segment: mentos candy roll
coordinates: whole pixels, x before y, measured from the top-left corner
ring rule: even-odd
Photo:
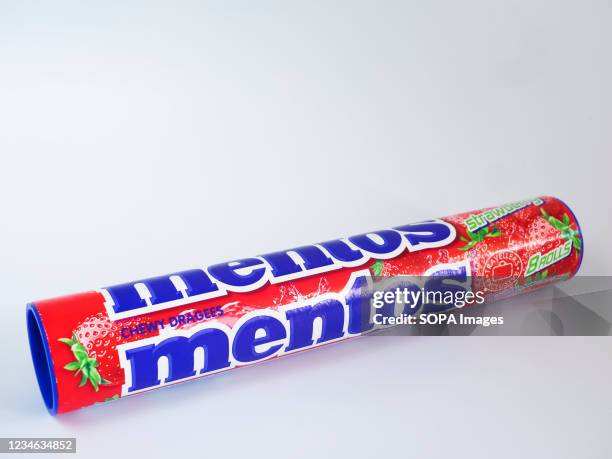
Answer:
[[[427,275],[423,289],[475,292],[489,300],[507,296],[575,275],[582,258],[582,241],[578,224],[571,210],[557,198],[543,197],[447,217],[399,226],[295,248],[106,287],[83,293],[32,303],[27,306],[27,326],[36,375],[45,404],[52,415],[246,365],[360,335],[373,330],[372,278]],[[423,302],[413,314],[455,307]]]

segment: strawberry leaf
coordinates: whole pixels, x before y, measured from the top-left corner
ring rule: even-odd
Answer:
[[[376,260],[375,263],[370,266],[370,270],[371,269],[374,276],[380,276],[382,272],[383,268],[383,261],[381,260]]]
[[[90,371],[90,379],[93,383],[95,380],[96,384],[99,384],[100,383],[102,379],[99,373],[96,368],[91,368]]]
[[[498,237],[502,235],[502,231],[499,229],[497,225],[495,225],[492,227],[492,231],[486,236],[493,237]]]
[[[488,227],[485,227],[481,229],[476,233],[480,238],[484,238],[488,231]]]
[[[76,357],[79,362],[85,362],[86,364],[88,356],[86,352],[78,350],[77,351],[73,351],[74,356]]]
[[[563,222],[566,226],[569,225],[570,221],[570,219],[567,213],[566,212],[563,216]]]
[[[557,219],[553,217],[550,217],[548,221],[554,228],[562,232],[565,226],[562,222]]]
[[[469,250],[470,249],[475,246],[478,241],[472,240],[466,245],[462,247],[458,248],[458,250],[465,251]]]
[[[77,342],[71,346],[71,350],[74,352],[79,351],[86,353],[87,353],[86,349],[81,343]]]
[[[576,248],[577,251],[580,251],[582,247],[582,243],[580,238],[576,236],[575,235],[572,239],[573,243]]]
[[[70,362],[70,363],[64,366],[64,369],[71,371],[78,370],[79,368],[79,362],[73,361],[75,362]]]
[[[69,346],[76,360],[65,365],[64,368],[69,371],[77,370],[74,375],[76,376],[81,372],[81,381],[78,387],[82,387],[89,381],[96,392],[99,390],[99,384],[109,384],[111,383],[102,378],[96,367],[98,367],[99,363],[96,359],[89,356],[85,347],[77,339],[76,335],[73,332],[72,339],[66,338],[62,338],[59,340]]]

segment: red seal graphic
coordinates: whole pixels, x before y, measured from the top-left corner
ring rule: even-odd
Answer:
[[[486,289],[492,291],[497,291],[511,287],[519,278],[523,270],[523,264],[521,259],[518,254],[510,250],[503,250],[493,254],[485,263],[483,276]]]

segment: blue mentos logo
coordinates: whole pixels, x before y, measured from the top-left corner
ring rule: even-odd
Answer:
[[[205,322],[189,330],[172,329],[165,334],[118,346],[121,366],[125,373],[125,383],[122,388],[122,396],[230,369],[240,365],[247,365],[271,358],[365,333],[374,329],[373,314],[381,314],[388,317],[397,315],[435,312],[453,307],[453,305],[419,304],[414,305],[390,304],[374,312],[372,303],[373,292],[369,270],[353,272],[343,292],[326,294],[314,299],[301,301],[275,310],[269,309],[257,310],[243,316],[231,329],[221,322]],[[399,288],[404,289],[421,288],[425,291],[442,292],[471,291],[469,261],[454,264],[437,266],[429,270],[421,280],[422,286],[408,278],[392,278],[384,287],[385,291],[392,292]]]
[[[267,283],[278,283],[345,267],[356,267],[373,258],[380,259],[394,258],[405,250],[414,251],[444,246],[452,242],[456,236],[455,227],[441,220],[432,220],[401,226],[390,229],[366,233],[344,239],[339,239],[259,256],[222,263],[199,269],[194,269],[113,286],[101,289],[109,317],[115,320],[225,295],[228,291],[239,292],[253,291]]]

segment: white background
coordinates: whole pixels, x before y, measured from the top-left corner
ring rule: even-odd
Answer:
[[[357,340],[53,418],[43,408],[28,354],[24,321],[26,301],[53,296],[543,194],[557,195],[568,202],[581,221],[587,251],[581,274],[610,275],[610,180],[612,139],[612,4],[608,1],[331,2],[1,2],[0,7],[0,363],[0,436],[78,436],[79,457],[322,457],[372,456],[393,457],[611,457],[610,338],[476,338],[394,337]]]

